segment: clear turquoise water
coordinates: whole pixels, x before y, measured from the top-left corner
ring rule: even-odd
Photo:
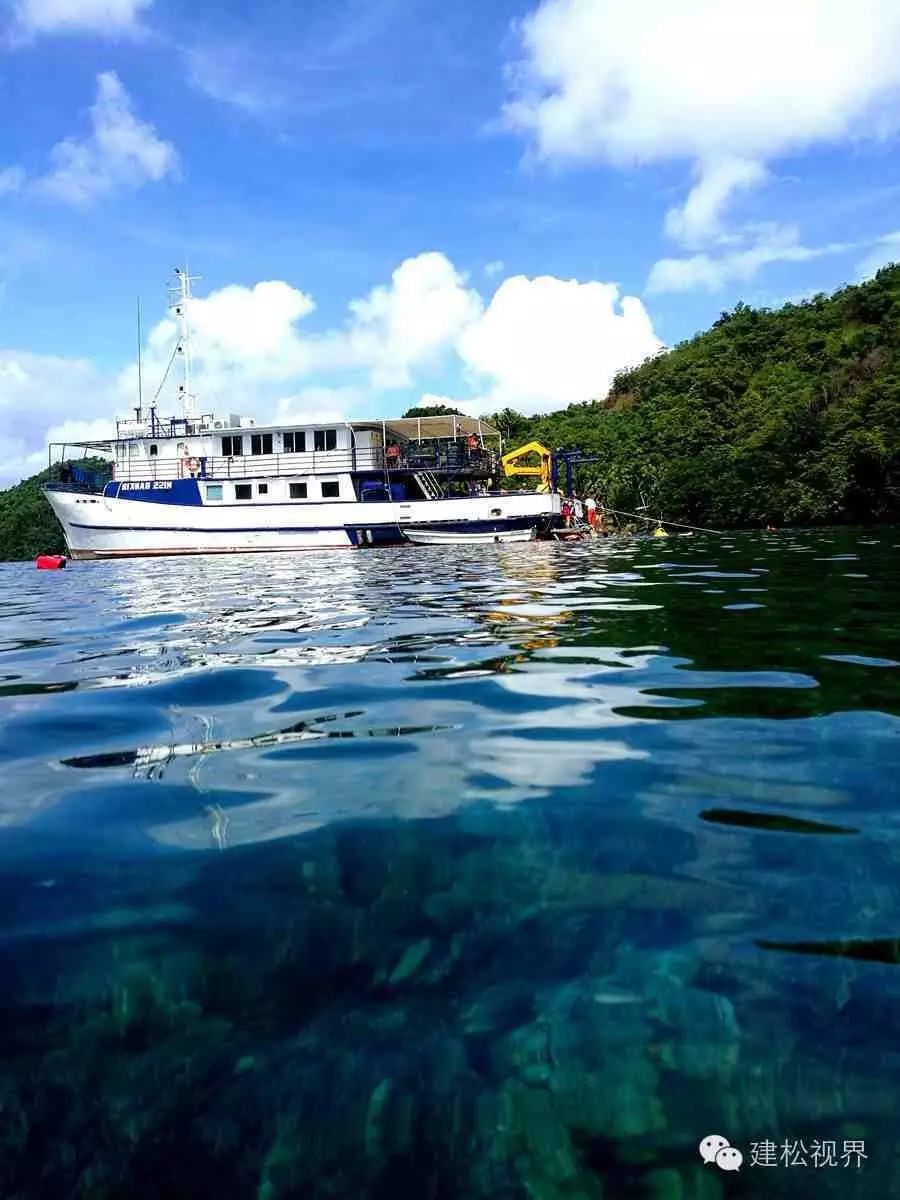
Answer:
[[[0,1196],[10,1198],[315,1197],[874,1197],[897,1196],[900,1000],[900,532],[880,530],[524,546],[81,564],[59,574],[0,566]],[[838,1167],[751,1165],[751,1142],[837,1142]],[[696,1144],[710,1133],[724,1134],[746,1157],[737,1174],[701,1163]],[[844,1141],[865,1141],[861,1167],[840,1165]]]

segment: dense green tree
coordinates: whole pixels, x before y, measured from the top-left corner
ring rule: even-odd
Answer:
[[[415,406],[407,410],[402,414],[404,418],[422,418],[436,416],[444,416],[451,415],[461,416],[465,415],[459,409],[441,404],[426,406]]]
[[[26,480],[15,486],[0,492],[0,560],[29,559],[41,553],[65,553],[63,532],[41,490],[48,473],[43,473]]]

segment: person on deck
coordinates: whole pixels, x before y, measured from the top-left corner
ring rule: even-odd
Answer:
[[[584,502],[586,520],[593,530],[597,517],[597,505],[596,500],[592,497],[588,496]]]
[[[400,447],[396,442],[392,442],[387,448],[386,454],[387,458],[387,463],[390,468],[395,468],[399,465],[401,453]]]

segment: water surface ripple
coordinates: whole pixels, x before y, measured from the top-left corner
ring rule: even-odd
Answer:
[[[0,1193],[4,1200],[345,1197],[671,1198],[900,1196],[896,1116],[900,1109],[900,573],[897,532],[848,530],[534,545],[79,564],[60,574],[0,565]],[[739,1174],[702,1165],[696,1143],[720,1132],[745,1154]],[[755,1166],[751,1145],[802,1143],[808,1165]],[[837,1164],[816,1166],[812,1145],[836,1142]],[[844,1165],[843,1143],[863,1140],[867,1158]]]

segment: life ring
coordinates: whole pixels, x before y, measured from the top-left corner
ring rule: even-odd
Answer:
[[[184,476],[188,475],[193,476],[199,469],[199,460],[192,457],[184,457],[182,460],[182,475]]]

